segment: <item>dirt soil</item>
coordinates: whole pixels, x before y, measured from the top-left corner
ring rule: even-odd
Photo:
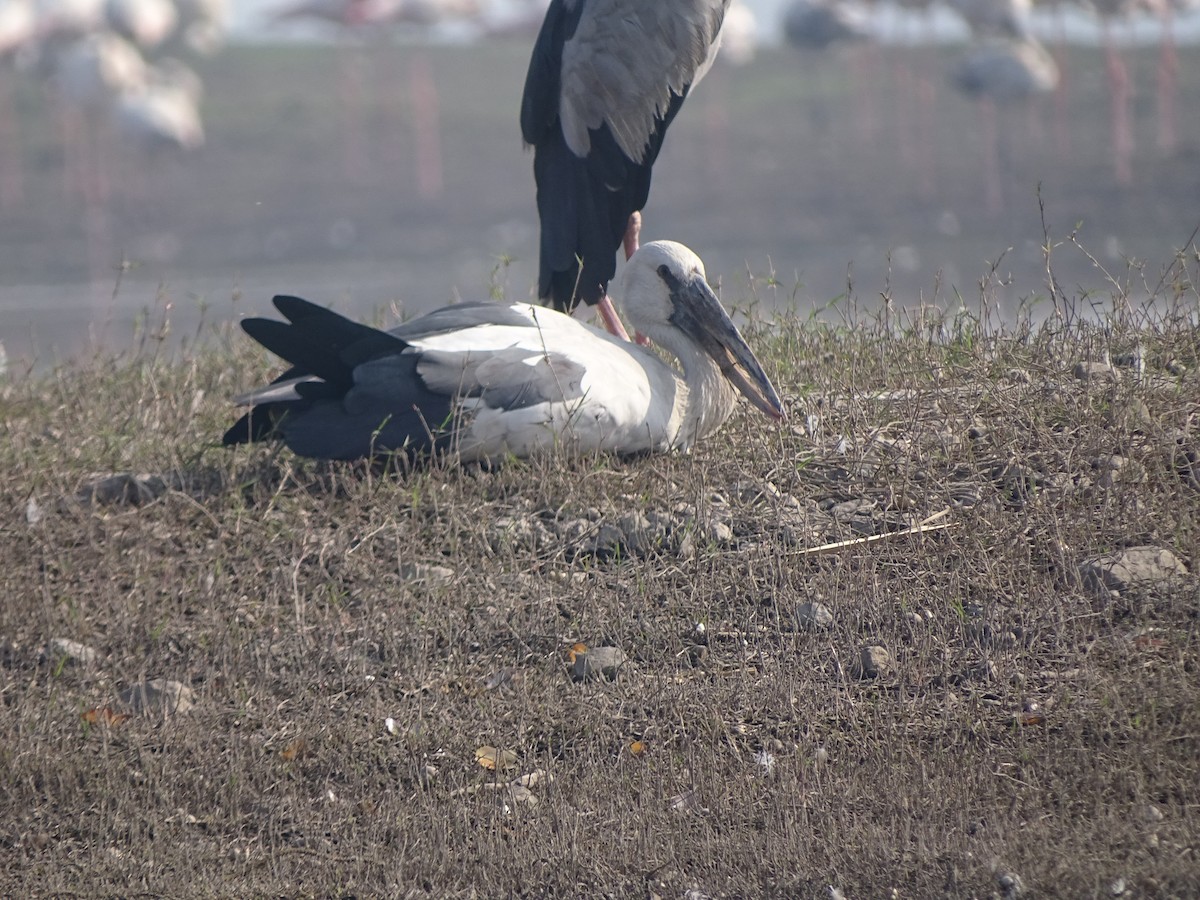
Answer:
[[[1054,322],[998,330],[966,315],[751,322],[747,330],[791,408],[791,422],[774,427],[748,409],[690,456],[515,461],[491,471],[447,465],[406,473],[307,462],[268,447],[228,451],[216,442],[233,415],[226,398],[279,369],[226,326],[202,350],[170,355],[160,322],[136,352],[0,387],[0,848],[0,892],[12,896],[1192,897],[1200,880],[1200,588],[1200,352],[1194,250],[1169,278],[1176,315],[1135,320],[1119,297],[1100,328],[1080,319],[1063,296]],[[617,667],[614,680],[587,670],[591,654]]]

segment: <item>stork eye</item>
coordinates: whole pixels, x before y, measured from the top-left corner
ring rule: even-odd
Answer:
[[[657,268],[657,272],[662,280],[667,286],[673,292],[679,288],[681,281],[667,264],[660,264]]]

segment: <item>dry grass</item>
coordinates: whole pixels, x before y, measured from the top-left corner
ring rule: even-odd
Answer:
[[[1200,880],[1200,639],[1196,580],[1100,601],[1083,590],[1077,564],[1088,555],[1140,543],[1166,546],[1191,565],[1200,559],[1200,492],[1197,475],[1200,356],[1194,247],[1165,280],[1156,313],[1136,316],[1120,298],[1098,323],[1068,313],[1041,325],[991,326],[966,313],[754,323],[749,331],[795,412],[790,427],[772,429],[746,411],[691,457],[514,463],[492,472],[450,467],[403,475],[311,463],[260,448],[229,453],[214,443],[232,416],[226,400],[274,367],[230,334],[168,360],[153,349],[2,385],[0,586],[3,893],[225,896],[683,896],[822,896],[830,884],[852,897],[1015,894],[1014,876],[1029,895],[1109,896],[1120,879],[1131,896],[1187,896]],[[118,690],[152,676],[176,679],[196,690],[198,706],[186,715],[89,725],[80,714],[115,704]],[[61,503],[97,472],[185,473],[174,489],[141,506]],[[565,654],[574,641],[621,646],[631,659],[616,683],[573,683]],[[493,789],[474,755],[483,744],[516,752],[512,776],[544,769],[534,807]],[[674,516],[674,532],[595,554],[595,531],[637,511]],[[948,508],[948,528],[805,556],[803,548],[917,522]],[[100,652],[90,667],[38,654],[53,637],[77,639]],[[855,672],[860,647],[886,646],[895,670],[873,679]],[[825,631],[793,626],[796,605],[820,600],[836,617]],[[1075,363],[1113,358],[1114,378],[1074,378]],[[444,581],[411,578],[419,563],[452,569]],[[831,503],[864,501],[860,515],[830,518]],[[45,516],[33,526],[25,518],[31,496]],[[702,523],[728,523],[732,539]]]

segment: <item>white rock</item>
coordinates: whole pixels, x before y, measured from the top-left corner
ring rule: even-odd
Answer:
[[[132,686],[119,694],[120,702],[136,714],[167,717],[188,712],[195,706],[195,695],[191,689],[179,682],[165,679],[153,679]]]

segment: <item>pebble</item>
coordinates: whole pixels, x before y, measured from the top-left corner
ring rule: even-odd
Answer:
[[[399,572],[401,579],[407,583],[422,584],[429,586],[441,586],[449,583],[455,578],[455,571],[449,567],[419,563],[401,565]]]
[[[862,648],[854,668],[854,674],[861,678],[877,678],[889,674],[893,669],[892,659],[888,651],[882,645],[869,645]]]
[[[119,473],[96,478],[84,484],[74,496],[79,503],[105,506],[126,505],[139,506],[158,498],[167,491],[168,485],[161,476],[148,474]]]
[[[1095,380],[1114,381],[1118,379],[1118,374],[1111,364],[1106,362],[1086,361],[1081,361],[1074,366],[1073,374],[1076,379],[1086,382]]]
[[[575,656],[571,675],[577,681],[601,680],[599,679],[615,680],[627,658],[623,651],[616,647],[596,647]]]
[[[84,644],[65,638],[52,638],[43,652],[43,657],[55,663],[60,659],[64,659],[70,663],[86,667],[92,665],[96,660],[98,655],[96,650]]]
[[[1119,595],[1132,589],[1160,586],[1174,578],[1188,575],[1187,567],[1169,549],[1150,546],[1139,546],[1085,560],[1080,566],[1080,571],[1085,587],[1100,599],[1109,599],[1114,592]]]
[[[821,602],[806,602],[798,605],[795,611],[795,620],[798,627],[806,629],[827,628],[833,624],[834,617],[830,609]]]
[[[164,679],[153,679],[132,686],[119,694],[120,701],[135,714],[169,716],[189,712],[195,705],[195,696],[192,689],[176,681]]]
[[[1104,412],[1103,417],[1105,424],[1127,431],[1140,432],[1154,423],[1154,419],[1146,403],[1138,397],[1113,397]]]
[[[996,878],[999,886],[1006,900],[1015,900],[1015,898],[1020,897],[1023,891],[1023,886],[1021,878],[1014,873],[1006,872],[998,872]]]

